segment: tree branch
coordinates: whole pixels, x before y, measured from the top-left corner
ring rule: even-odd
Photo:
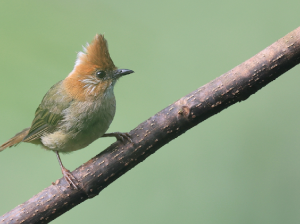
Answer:
[[[99,194],[102,190],[115,180],[142,161],[161,147],[199,123],[228,107],[240,101],[245,100],[251,95],[293,67],[300,62],[300,27],[299,27],[262,51],[253,57],[212,81],[180,99],[156,114],[131,131],[132,143],[128,142],[124,144],[117,142],[75,170],[73,174],[80,182],[79,186],[80,190],[74,190],[70,188],[63,178],[36,195],[29,200],[4,215],[0,218],[0,223],[47,223],[69,210],[80,203]]]

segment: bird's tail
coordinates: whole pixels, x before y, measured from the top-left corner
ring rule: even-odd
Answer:
[[[6,142],[0,146],[0,152],[4,150],[5,148],[15,146],[21,142],[23,142],[21,141],[25,138],[23,137],[26,137],[29,132],[30,128],[27,128],[22,131],[18,133],[13,137]]]

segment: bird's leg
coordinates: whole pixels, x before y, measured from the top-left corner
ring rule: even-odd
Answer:
[[[131,142],[132,142],[131,135],[130,137],[129,133],[125,132],[126,133],[118,132],[114,132],[110,133],[107,133],[102,136],[103,137],[116,137],[117,140],[123,142],[124,142],[124,139],[126,139]]]
[[[77,179],[73,176],[71,172],[64,167],[61,161],[58,151],[55,151],[58,160],[62,171],[62,173],[65,179],[69,184],[69,185],[74,187],[75,189],[79,189],[78,188],[74,182],[75,181],[77,181]]]

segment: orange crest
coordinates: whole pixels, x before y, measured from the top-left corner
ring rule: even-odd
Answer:
[[[86,100],[86,96],[95,96],[101,94],[101,92],[105,91],[106,87],[110,85],[111,80],[107,80],[98,85],[99,82],[93,78],[92,74],[94,74],[96,70],[100,70],[111,71],[117,69],[112,60],[109,54],[107,43],[103,35],[97,34],[94,39],[84,50],[84,52],[80,52],[78,53],[76,62],[73,70],[64,81],[64,86],[66,90],[72,97],[81,101]],[[94,85],[95,86],[88,85],[86,83]],[[87,88],[87,86],[91,86],[91,88]]]
[[[75,66],[82,64],[85,64],[91,66],[96,67],[102,70],[112,70],[116,69],[116,68],[109,54],[107,43],[107,42],[104,37],[104,35],[98,34],[97,34],[91,44],[87,46],[84,53],[82,52],[78,53],[78,57]]]

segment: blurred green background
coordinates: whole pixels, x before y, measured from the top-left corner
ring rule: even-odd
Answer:
[[[0,144],[30,125],[35,111],[43,96],[52,85],[65,78],[73,68],[77,52],[82,50],[82,46],[91,41],[96,33],[104,33],[108,41],[111,56],[118,67],[132,69],[135,73],[120,80],[115,89],[117,101],[117,113],[109,131],[128,131],[176,100],[226,72],[254,55],[300,25],[299,0],[285,1],[274,0],[232,1],[166,1],[162,0],[142,1],[135,0],[119,1],[62,1],[54,0],[50,1],[0,1],[0,114]],[[294,68],[243,102],[235,105],[212,117],[173,141],[113,183],[96,197],[83,203],[57,219],[53,223],[202,223],[208,224],[273,223],[300,223],[300,217],[300,114],[299,98],[300,66]],[[0,215],[4,214],[33,196],[62,176],[55,154],[30,144],[23,143],[17,147],[3,151],[0,156]],[[62,155],[62,161],[67,168],[73,170],[114,142],[114,137],[98,140],[86,148],[67,155]]]

